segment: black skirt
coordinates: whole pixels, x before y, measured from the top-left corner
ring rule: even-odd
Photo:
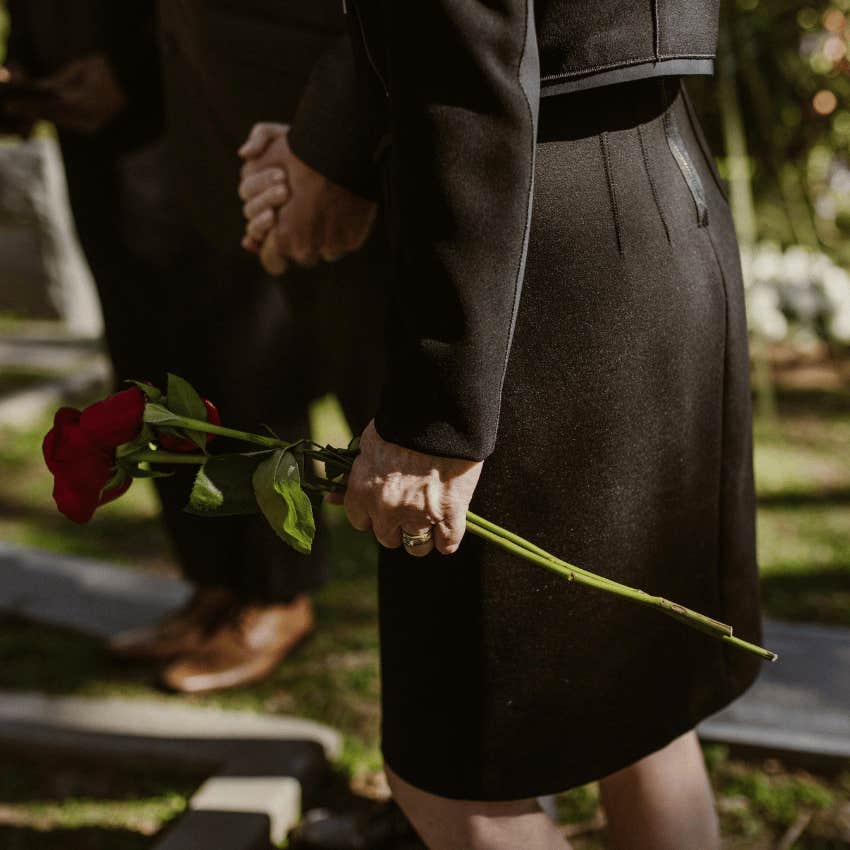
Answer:
[[[738,636],[757,643],[761,637],[754,531],[751,424],[746,325],[739,254],[727,200],[683,86],[677,78],[655,78],[546,99],[541,108],[532,227],[526,274],[504,390],[496,453],[486,461],[472,509],[574,563],[730,623]],[[761,661],[648,609],[564,580],[467,534],[457,555],[413,559],[400,550],[382,552],[380,570],[384,756],[392,769],[411,784],[441,796],[475,800],[509,800],[557,792],[610,774],[661,748],[740,695],[756,677]]]

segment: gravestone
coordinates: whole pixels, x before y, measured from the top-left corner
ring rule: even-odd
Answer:
[[[56,140],[43,134],[26,141],[8,140],[0,144],[0,312],[30,318],[61,318],[72,334],[82,337],[98,337],[102,331],[102,320],[93,280],[76,238],[68,200],[63,165]]]

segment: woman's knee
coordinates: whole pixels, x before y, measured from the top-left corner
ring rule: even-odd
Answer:
[[[402,779],[386,765],[387,778],[395,799],[424,841],[431,850],[491,850],[495,847],[505,846],[499,840],[503,833],[511,833],[518,819],[529,816],[541,815],[538,803],[534,799],[500,802],[463,801],[437,796],[414,786]]]

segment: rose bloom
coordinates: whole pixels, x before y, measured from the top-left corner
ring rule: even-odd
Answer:
[[[100,401],[81,411],[66,406],[56,412],[53,427],[44,438],[43,451],[45,461],[54,478],[53,496],[58,508],[65,516],[78,523],[87,523],[98,507],[119,497],[130,487],[131,478],[105,490],[115,472],[115,451],[117,447],[136,438],[142,429],[145,400],[143,393],[135,386]]]

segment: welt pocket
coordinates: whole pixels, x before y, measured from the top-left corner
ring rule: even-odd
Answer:
[[[668,147],[688,187],[695,205],[698,226],[705,227],[708,223],[708,206],[704,187],[698,171],[679,129],[673,105],[671,105],[663,115],[662,123]]]
[[[697,116],[696,111],[683,80],[681,87],[682,94],[688,120],[691,129],[718,189],[726,201],[729,202],[729,191],[726,182],[719,173],[715,159]]]

